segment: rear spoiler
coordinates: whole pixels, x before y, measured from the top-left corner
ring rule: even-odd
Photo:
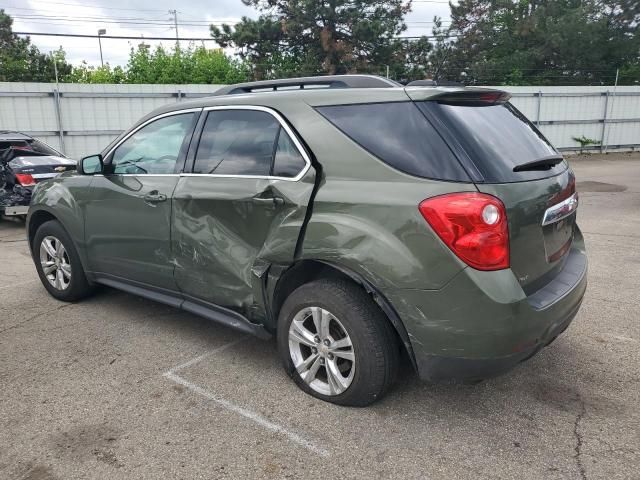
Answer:
[[[453,105],[480,106],[499,105],[508,102],[511,97],[510,93],[504,91],[494,90],[462,90],[451,92],[445,92],[432,96],[426,100],[439,103]]]

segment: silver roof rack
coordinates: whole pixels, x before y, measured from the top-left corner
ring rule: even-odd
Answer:
[[[398,87],[402,85],[383,77],[372,75],[329,75],[325,76],[304,77],[284,79],[259,81],[235,84],[223,87],[214,93],[214,96],[238,94],[301,89],[332,88],[385,88]]]

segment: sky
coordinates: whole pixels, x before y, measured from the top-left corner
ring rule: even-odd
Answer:
[[[0,0],[0,7],[14,18],[13,32],[41,32],[50,33],[97,34],[98,29],[106,29],[108,35],[143,37],[174,37],[173,16],[169,11],[177,10],[179,37],[210,38],[208,24],[236,23],[243,15],[255,19],[259,14],[254,8],[245,6],[241,0],[193,0],[180,2],[175,0],[91,0],[83,2],[79,0]],[[100,65],[100,53],[97,39],[32,36],[31,41],[44,53],[63,47],[70,63],[77,64],[85,60],[89,65]],[[430,34],[434,16],[440,16],[445,23],[449,18],[448,0],[414,0],[412,10],[405,19],[409,28],[402,36],[414,36]],[[131,47],[139,44],[138,40],[102,39],[103,62],[113,65],[126,65]],[[174,45],[171,41],[154,41],[146,40],[147,44],[154,46],[161,43],[167,46]],[[207,41],[206,45],[212,48],[216,46],[213,41]]]

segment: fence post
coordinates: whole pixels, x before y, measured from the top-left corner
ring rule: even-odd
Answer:
[[[60,100],[60,93],[58,89],[54,87],[53,93],[57,124],[59,134],[60,148],[62,153],[66,155],[66,151],[64,141],[64,132],[62,120]]]
[[[178,89],[177,94],[177,102],[181,102],[182,97],[182,93],[180,89]]]
[[[609,94],[608,90],[602,95],[605,95],[605,100],[604,113],[602,121],[602,127],[600,145],[600,152],[602,153],[604,148],[606,127],[608,114]]]
[[[538,100],[537,105],[537,109],[535,125],[538,127],[539,126],[541,110],[542,95],[542,91],[540,89],[537,94]]]

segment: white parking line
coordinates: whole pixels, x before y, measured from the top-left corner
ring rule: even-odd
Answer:
[[[329,456],[329,452],[323,448],[306,439],[301,435],[283,426],[266,419],[258,413],[236,404],[187,380],[175,372],[196,364],[206,358],[212,356],[237,344],[249,337],[243,337],[239,339],[224,345],[173,368],[163,374],[164,377],[187,388],[193,392],[198,394],[226,409],[250,420],[268,430],[279,433],[287,437],[291,441],[317,454],[325,457]]]
[[[243,337],[212,350],[190,360],[184,363],[169,370],[165,375],[170,373],[173,374],[183,369],[196,364],[208,357],[221,352],[236,345],[237,344],[249,338],[248,336],[243,336]]]

